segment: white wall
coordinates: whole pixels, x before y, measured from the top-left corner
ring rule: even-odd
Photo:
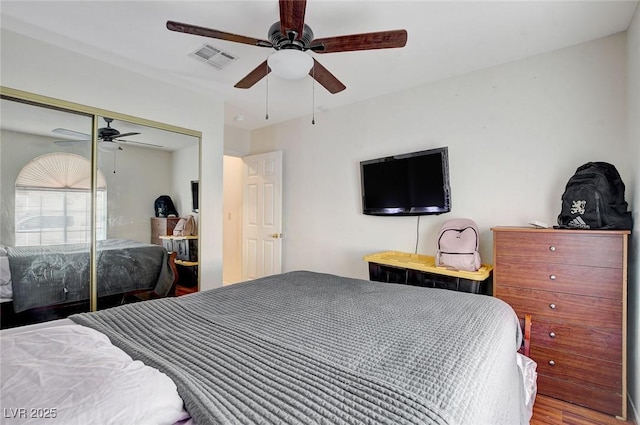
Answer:
[[[249,130],[242,129],[235,127],[224,125],[224,154],[226,155],[240,157],[248,155],[250,151],[251,134]]]
[[[172,191],[172,156],[169,152],[132,146],[126,146],[125,150],[116,152],[115,170],[113,162],[113,153],[99,152],[99,168],[103,173],[107,182],[108,216],[107,238],[116,239],[130,239],[145,242],[149,242],[151,238],[150,225],[150,217],[154,215],[153,203],[156,198],[164,193],[174,197],[176,193]]]
[[[626,39],[624,33],[569,48],[427,85],[316,115],[316,126],[307,117],[254,131],[252,135],[252,154],[278,149],[284,151],[283,188],[283,270],[307,269],[363,278],[369,277],[363,255],[384,250],[413,252],[416,244],[416,217],[370,217],[361,214],[359,161],[389,155],[448,145],[452,196],[452,213],[421,217],[418,253],[434,255],[437,230],[446,219],[468,216],[478,222],[481,232],[481,255],[485,262],[492,263],[492,225],[525,225],[534,218],[555,225],[565,184],[578,166],[593,159],[615,163],[625,181],[631,178],[631,162],[626,150]]]
[[[242,179],[243,163],[241,157],[248,155],[250,151],[250,131],[230,126],[224,126],[224,132],[223,187],[223,278],[224,284],[236,283],[242,280]]]
[[[223,239],[223,251],[224,261],[223,278],[224,284],[236,283],[242,280],[242,227],[243,221],[242,217],[243,205],[242,180],[244,163],[240,157],[224,156],[223,162],[224,168],[223,175],[224,182],[223,186],[224,194]]]
[[[200,266],[201,288],[208,289],[222,285],[222,179],[223,123],[224,112],[222,100],[204,94],[188,91],[84,56],[2,29],[1,38],[1,82],[3,86],[35,93],[195,130],[202,132],[201,158],[206,158],[206,167],[202,167],[200,186],[202,201],[199,224],[200,238]]]
[[[191,180],[199,180],[199,167],[194,167],[194,164],[200,164],[199,155],[199,147],[197,144],[191,147],[175,151],[172,157],[172,169],[175,175],[180,177],[173,180],[172,190],[173,194],[172,199],[181,217],[185,217],[192,214],[198,223],[199,214],[192,210]]]
[[[631,253],[631,261],[629,281],[629,376],[629,386],[632,409],[629,416],[635,415],[635,423],[640,425],[640,238],[638,230],[640,229],[640,77],[640,8],[637,8],[632,22],[628,30],[627,42],[628,62],[628,90],[629,96],[628,119],[628,125],[629,158],[631,159],[633,172],[627,185],[627,193],[632,196],[628,199],[634,213],[635,230],[632,234]]]
[[[223,190],[224,194],[223,217],[223,278],[224,284],[236,283],[242,280],[242,186],[243,164],[241,157],[248,155],[250,151],[251,134],[249,130],[228,126],[224,126],[224,165]]]

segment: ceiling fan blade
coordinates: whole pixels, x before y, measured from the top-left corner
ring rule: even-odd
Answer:
[[[125,140],[117,139],[116,142],[121,142],[131,144],[136,144],[140,145],[151,146],[161,148],[163,148],[163,146],[155,144],[142,142],[127,140]]]
[[[92,135],[84,133],[71,130],[62,128],[56,128],[52,130],[52,132],[58,134],[72,137],[85,138],[83,139],[89,138],[90,140],[91,136]]]
[[[61,140],[59,141],[54,141],[53,143],[57,144],[59,146],[65,146],[63,147],[73,146],[77,144],[78,143],[84,143],[91,142],[91,140]]]
[[[334,94],[346,89],[346,86],[341,82],[323,66],[319,62],[314,59],[314,65],[309,74],[320,84],[327,89],[330,93]]]
[[[167,21],[166,26],[168,30],[179,32],[207,37],[256,46],[265,47],[273,47],[272,43],[268,41],[245,36],[235,34],[189,24],[172,21]]]
[[[396,48],[405,47],[407,40],[407,30],[392,30],[387,31],[357,34],[324,38],[314,39],[310,49],[317,53],[327,53],[351,51]]]
[[[271,70],[268,66],[266,59],[264,62],[259,65],[246,76],[233,87],[247,89],[251,87],[267,75]]]
[[[295,39],[301,39],[303,32],[306,4],[306,0],[281,0],[279,1],[281,33],[286,36],[288,35],[287,31],[295,31],[296,35]]]
[[[138,132],[130,132],[128,133],[123,133],[116,136],[116,138],[126,137],[136,135],[142,134]]]

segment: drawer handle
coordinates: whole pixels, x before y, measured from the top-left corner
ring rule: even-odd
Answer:
[[[556,275],[553,275],[553,274],[549,276],[549,279],[553,281],[555,281],[557,279]]]
[[[550,305],[549,303],[549,307],[550,309],[554,309],[556,308],[556,304],[552,303]]]
[[[549,249],[551,252],[555,252],[556,251],[556,247],[554,246],[550,246]]]
[[[553,360],[551,360],[547,363],[551,366],[555,366],[555,361]]]
[[[556,337],[556,333],[552,331],[552,332],[549,333],[549,337],[554,338]]]

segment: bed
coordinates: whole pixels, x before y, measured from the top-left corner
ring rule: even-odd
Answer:
[[[71,304],[89,300],[89,244],[69,244],[64,245],[13,247],[0,246],[0,295],[4,309],[7,302],[11,302],[11,309],[15,314],[31,309]],[[169,254],[163,247],[130,240],[110,239],[97,242],[98,298],[144,291],[152,291],[159,296],[165,296],[171,291],[175,278],[175,273],[172,267]]]
[[[535,364],[515,352],[521,347],[522,335],[516,314],[506,303],[491,297],[438,289],[380,283],[300,270],[176,298],[166,298],[77,315],[39,327],[2,331],[2,396],[5,412],[20,414],[19,408],[54,408],[56,419],[65,424],[87,423],[87,418],[100,417],[100,423],[290,424],[367,424],[512,425],[528,423],[535,394]],[[79,357],[93,368],[61,366],[74,351],[70,345],[76,346]],[[144,417],[162,411],[164,418],[139,422],[127,419]],[[108,349],[125,364],[100,358]],[[129,367],[146,378],[119,376]],[[120,381],[110,382],[109,362]],[[91,378],[99,378],[95,385],[76,385]],[[89,394],[88,387],[102,390],[95,396]],[[50,413],[36,410],[25,415]],[[81,388],[82,395],[74,393],[73,388]],[[144,379],[154,382],[151,390]],[[116,411],[115,420],[107,420]]]

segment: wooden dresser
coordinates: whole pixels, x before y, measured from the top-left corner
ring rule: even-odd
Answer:
[[[522,320],[529,313],[532,321],[530,355],[538,364],[538,393],[583,406],[625,419],[627,415],[626,349],[627,331],[627,248],[629,231],[562,230],[507,227],[493,228],[494,252],[494,295],[510,304]]]
[[[151,244],[164,245],[159,236],[162,236],[172,235],[174,229],[176,225],[180,219],[180,217],[171,217],[167,218],[161,217],[151,217]]]

